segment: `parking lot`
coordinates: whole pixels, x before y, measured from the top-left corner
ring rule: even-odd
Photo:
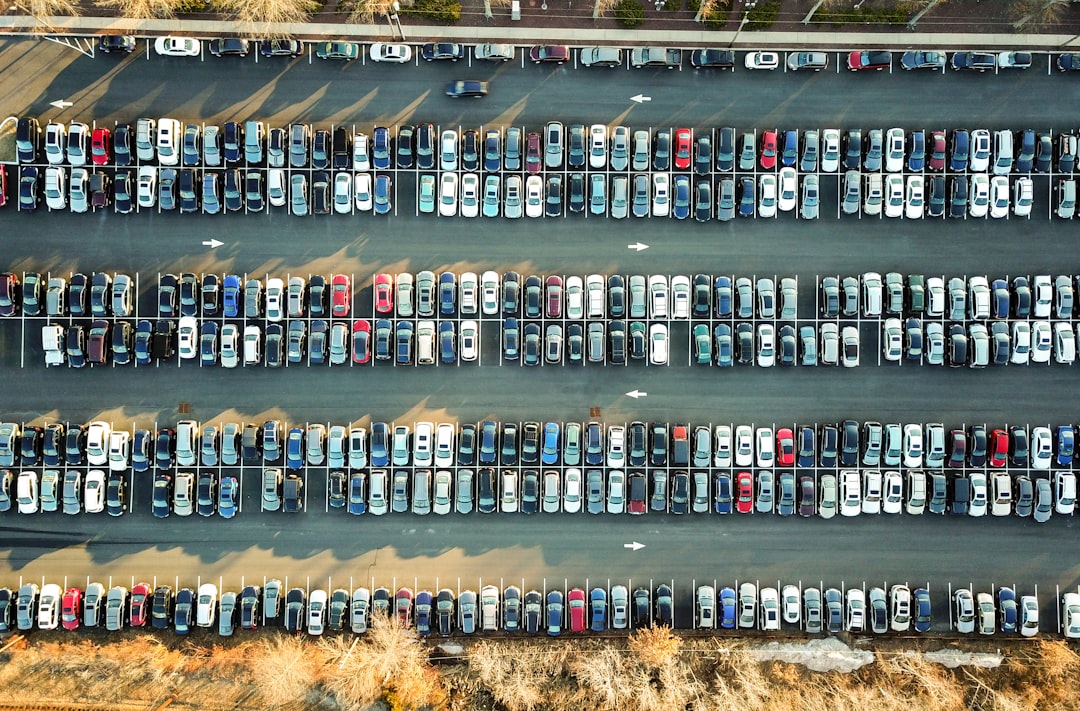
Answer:
[[[6,560],[0,580],[117,579],[223,579],[226,585],[275,576],[329,588],[346,579],[462,589],[490,579],[546,587],[613,581],[674,580],[679,591],[752,579],[832,586],[882,580],[932,586],[936,620],[945,620],[948,585],[1011,585],[1028,595],[1038,586],[1044,621],[1055,620],[1052,590],[1077,587],[1077,573],[1061,565],[1060,551],[1073,545],[1072,519],[1041,526],[1015,517],[981,520],[872,516],[830,521],[716,516],[575,517],[369,516],[343,532],[342,517],[323,514],[325,483],[320,477],[308,487],[306,513],[296,521],[258,512],[256,478],[244,476],[242,515],[230,522],[151,517],[148,480],[133,476],[130,489],[142,505],[120,518],[4,515]],[[351,274],[357,312],[371,318],[371,276],[382,273],[518,271],[522,275],[661,274],[795,277],[799,286],[798,326],[819,318],[818,280],[872,272],[953,276],[1074,274],[1075,223],[1042,217],[1048,194],[1029,220],[963,220],[789,219],[699,223],[652,220],[471,220],[415,216],[408,198],[391,219],[299,219],[288,215],[36,214],[0,210],[6,249],[2,271],[68,275],[98,271],[138,275],[138,316],[154,318],[156,275],[181,272],[270,276]],[[195,367],[44,369],[32,318],[0,322],[0,361],[8,372],[1,420],[26,422],[110,420],[139,427],[191,417],[200,421],[306,422],[539,420],[544,421],[836,422],[843,419],[912,422],[1074,422],[1075,369],[1059,366],[986,368],[876,367],[881,320],[856,317],[862,341],[861,368],[690,368],[690,328],[675,330],[671,367],[501,367],[498,320],[481,318],[481,367],[353,368],[224,369]],[[1049,72],[1044,62],[1025,72],[976,75],[915,73],[771,73],[597,69],[518,63],[402,66],[265,61],[82,58],[63,48],[6,39],[0,50],[29,55],[52,66],[26,85],[19,71],[0,75],[11,114],[113,123],[151,115],[218,124],[233,120],[394,126],[429,121],[441,126],[524,125],[539,130],[548,121],[677,127],[965,127],[1059,130],[1075,125],[1074,106],[1058,97],[1074,77]],[[492,80],[492,93],[481,101],[452,102],[441,95],[442,84],[463,77]],[[691,595],[678,595],[677,617],[690,620]],[[60,112],[48,102],[69,96],[77,106]],[[638,105],[628,98],[640,92],[652,100]]]

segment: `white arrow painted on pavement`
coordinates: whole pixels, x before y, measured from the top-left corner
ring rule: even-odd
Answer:
[[[629,392],[625,393],[627,396],[635,399],[643,397],[647,397],[647,392],[640,391],[635,389]]]
[[[640,252],[649,248],[649,245],[643,243],[637,242],[638,243],[629,244],[627,245],[628,249],[632,249]]]
[[[61,109],[73,106],[72,102],[64,100],[57,100],[50,102],[50,105],[56,108]]]
[[[634,552],[647,546],[635,541],[631,543],[625,543],[622,547],[632,549]]]
[[[202,241],[202,245],[211,247],[211,249],[221,246],[224,243],[215,239],[206,240]]]
[[[631,97],[631,100],[639,104],[644,102],[648,102],[652,100],[652,98],[648,96],[645,96],[640,93]]]

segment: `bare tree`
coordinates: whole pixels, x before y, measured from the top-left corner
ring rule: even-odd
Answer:
[[[604,16],[619,4],[619,0],[594,0],[593,17],[594,20]]]
[[[231,15],[233,19],[239,23],[243,32],[254,35],[263,36],[274,33],[269,32],[271,25],[307,22],[310,13],[318,9],[318,4],[313,0],[214,0],[214,4],[221,10]]]
[[[701,0],[698,10],[694,18],[694,22],[701,22],[707,18],[714,10],[723,9],[728,9],[730,6],[730,0]]]
[[[914,29],[921,18],[937,6],[949,0],[919,0],[916,5],[918,9],[915,15],[911,18],[907,24],[908,29]]]
[[[78,16],[80,14],[77,6],[73,0],[14,0],[14,6],[26,14],[32,17],[44,26],[43,29],[48,26],[48,18],[60,15]]]
[[[811,8],[803,19],[802,24],[809,24],[815,14],[824,7],[827,8],[838,6],[844,0],[818,0]]]
[[[511,7],[511,0],[484,0],[484,10],[485,18],[490,19],[494,17],[492,7]]]
[[[1014,14],[1017,19],[1012,23],[1015,30],[1034,31],[1040,27],[1054,23],[1059,20],[1065,8],[1071,4],[1071,0],[1018,0],[1014,5]]]
[[[371,24],[374,20],[376,16],[384,15],[388,15],[392,12],[393,0],[347,0],[349,1],[341,4],[350,10],[347,20],[350,23],[367,24]]]
[[[305,640],[298,636],[281,636],[259,648],[250,658],[250,668],[254,674],[259,694],[268,706],[279,706],[301,702],[315,682],[318,669],[318,662]]]
[[[95,4],[101,7],[115,9],[124,17],[131,18],[156,18],[163,19],[175,17],[177,0],[95,0]]]

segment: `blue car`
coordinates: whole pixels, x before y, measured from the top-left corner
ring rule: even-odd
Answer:
[[[392,210],[392,205],[390,200],[391,190],[391,181],[389,176],[380,174],[376,177],[374,195],[374,213],[382,215],[388,214]]]
[[[925,165],[925,132],[921,130],[911,132],[909,139],[908,154],[909,152],[907,169],[911,172],[919,172],[923,170]]]
[[[154,327],[152,322],[148,320],[142,320],[137,323],[134,344],[135,360],[138,365],[149,365],[152,360],[151,350],[154,331]]]
[[[296,471],[302,468],[304,461],[304,440],[305,432],[303,428],[299,427],[294,427],[289,430],[286,443],[286,465],[288,469]]]
[[[495,422],[488,420],[481,423],[481,441],[479,450],[478,459],[480,464],[494,464],[496,460],[496,446],[497,426]]]
[[[591,623],[590,627],[592,631],[601,632],[606,630],[607,598],[607,592],[602,588],[594,588],[590,595]]]
[[[731,481],[731,473],[723,472],[715,474],[714,483],[714,507],[717,514],[730,514],[732,510]]]
[[[372,138],[372,164],[375,169],[386,169],[390,168],[390,134],[389,129],[382,127],[375,127]]]
[[[1073,459],[1074,447],[1074,433],[1071,426],[1065,425],[1057,428],[1057,462],[1059,466],[1067,467],[1071,465]]]
[[[429,636],[431,632],[431,618],[432,596],[430,592],[426,591],[421,591],[416,594],[415,603],[416,631],[423,637]]]
[[[349,513],[355,515],[362,515],[367,512],[366,497],[366,477],[364,472],[354,472],[350,478],[348,498],[347,505]]]
[[[453,364],[457,362],[455,329],[453,322],[447,321],[441,321],[439,324],[439,346],[441,362],[445,364]]]
[[[229,519],[234,517],[237,511],[236,502],[237,479],[232,476],[222,476],[218,490],[218,514],[224,518]]]
[[[562,617],[563,611],[563,595],[561,591],[555,590],[548,593],[547,598],[547,634],[550,636],[559,636],[561,632]]]
[[[440,313],[447,316],[453,316],[456,310],[456,297],[457,287],[455,274],[450,272],[443,272],[439,278],[439,291]]]
[[[684,220],[690,215],[690,180],[688,176],[684,175],[677,175],[675,178],[675,191],[673,203],[673,214],[676,219]]]
[[[240,277],[236,275],[226,275],[223,281],[223,306],[224,316],[228,318],[237,318],[240,314],[241,304],[243,293],[243,289]]]
[[[914,622],[916,631],[921,633],[929,631],[932,625],[932,610],[930,596],[928,590],[920,588],[913,591]]]
[[[785,167],[791,167],[795,166],[798,155],[798,132],[795,130],[785,130],[784,136],[783,150],[781,156],[781,165]]]
[[[498,172],[502,167],[501,132],[497,129],[486,130],[485,138],[484,169],[489,172]]]
[[[719,593],[720,611],[720,625],[722,629],[732,629],[736,627],[736,620],[737,614],[736,610],[737,602],[736,604],[737,597],[735,591],[729,587],[723,587]]]
[[[543,444],[541,458],[543,464],[548,465],[558,464],[560,445],[560,429],[558,423],[550,422],[544,425]]]
[[[372,466],[377,467],[384,467],[388,465],[389,461],[389,428],[387,424],[382,422],[376,422],[371,424],[370,454],[370,458]]]

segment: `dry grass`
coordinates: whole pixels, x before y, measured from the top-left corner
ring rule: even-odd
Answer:
[[[308,21],[310,13],[318,9],[319,5],[315,0],[213,0],[214,6],[239,24],[240,33],[259,37],[274,36],[271,25],[279,23],[302,23]],[[152,0],[141,0],[147,2]]]
[[[116,10],[125,18],[148,18],[167,19],[175,16],[177,7],[177,0],[95,0],[95,5]]]
[[[32,17],[40,23],[42,32],[48,29],[48,18],[61,15],[76,16],[80,14],[75,0],[13,0],[13,6],[22,12]]]
[[[1071,0],[1015,0],[1012,4],[1013,28],[1024,32],[1047,31],[1054,31],[1054,26],[1060,19],[1066,8],[1071,7]]]
[[[406,629],[375,619],[373,628],[360,641],[348,634],[314,640],[264,631],[210,644],[130,632],[105,644],[89,639],[74,642],[62,635],[44,635],[16,645],[0,656],[0,708],[63,703],[121,711],[158,706],[171,699],[171,709],[276,709],[335,708],[358,711],[382,698],[393,709],[544,711],[717,711],[735,708],[747,711],[893,711],[900,708],[933,711],[973,708],[997,711],[1080,710],[1075,690],[1080,681],[1080,657],[1060,640],[1006,646],[999,669],[965,668],[951,670],[929,661],[907,641],[877,640],[875,661],[852,673],[819,673],[791,663],[759,660],[750,641],[681,638],[665,630],[641,630],[626,640],[478,640],[468,645],[464,658],[432,666],[427,646]],[[995,650],[973,641],[971,651]]]
[[[371,24],[377,16],[386,16],[392,13],[393,0],[342,0],[340,7],[350,12],[347,19],[348,23],[358,23]]]

